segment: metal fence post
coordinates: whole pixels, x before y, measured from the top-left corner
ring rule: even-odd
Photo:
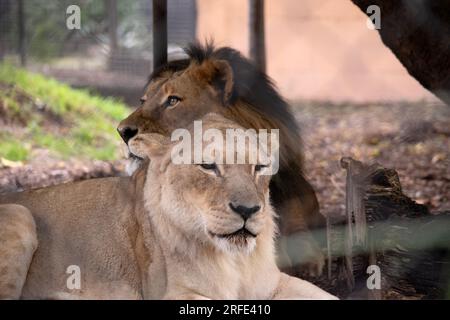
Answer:
[[[167,0],[153,0],[153,68],[155,69],[167,62],[167,43],[168,45],[167,36]]]

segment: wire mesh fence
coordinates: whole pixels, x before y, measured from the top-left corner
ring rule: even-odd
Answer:
[[[137,90],[141,90],[152,68],[152,0],[118,1],[114,0],[94,1],[73,1],[69,0],[57,1],[31,0],[26,1],[0,0],[0,59],[19,64],[27,63],[27,67],[68,82],[75,87],[89,87],[106,94],[113,94],[119,89],[116,95],[122,97],[129,103],[135,103],[138,94]],[[196,17],[197,13],[195,0],[168,0],[168,53],[176,51],[195,39],[196,31]],[[67,9],[74,4],[80,8],[80,28],[71,29],[67,24],[72,12]],[[130,88],[135,88],[133,93],[119,92]]]

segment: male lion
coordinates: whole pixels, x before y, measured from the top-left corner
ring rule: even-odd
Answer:
[[[287,236],[303,230],[305,241],[299,241],[290,246],[283,246],[290,259],[286,259],[281,263],[289,266],[299,260],[299,254],[310,258],[310,272],[320,273],[324,263],[323,256],[318,246],[309,236],[308,230],[325,226],[324,217],[320,214],[317,200],[313,189],[304,177],[300,133],[295,119],[290,110],[288,105],[278,93],[266,75],[261,72],[237,51],[226,47],[215,50],[210,44],[205,47],[191,45],[186,51],[189,59],[172,61],[152,73],[140,107],[120,123],[118,130],[125,143],[139,133],[157,133],[167,136],[175,129],[182,128],[210,112],[219,113],[247,128],[260,129],[279,129],[281,144],[280,156],[281,160],[279,173],[272,180],[270,188],[275,209],[280,216],[280,234]],[[136,164],[140,159],[130,154]]]
[[[212,162],[205,164],[175,164],[170,160],[172,145],[169,139],[157,134],[139,134],[130,141],[130,150],[138,156],[151,159],[150,163],[139,170],[131,177],[96,179],[8,195],[0,199],[0,239],[5,240],[0,250],[0,298],[88,298],[242,299],[301,298],[330,299],[336,298],[310,283],[281,273],[275,263],[273,241],[275,230],[274,216],[269,199],[269,176],[260,175],[266,165],[217,165]],[[204,120],[205,128],[242,128],[216,115],[208,115]],[[76,266],[81,274],[80,288],[70,288],[66,271],[69,266]]]

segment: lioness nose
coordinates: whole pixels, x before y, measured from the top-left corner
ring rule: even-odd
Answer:
[[[258,205],[251,207],[244,206],[240,205],[234,205],[234,204],[230,202],[229,205],[232,210],[237,213],[245,220],[249,219],[252,215],[259,211],[261,207]]]
[[[126,143],[138,133],[138,129],[134,127],[126,126],[119,126],[117,129],[118,132],[124,141]]]

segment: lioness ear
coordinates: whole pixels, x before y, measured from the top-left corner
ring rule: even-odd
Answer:
[[[148,133],[146,134],[141,134],[136,137],[130,141],[129,146],[131,151],[137,155],[144,158],[147,157],[151,160],[151,165],[159,166],[159,171],[165,171],[171,159],[169,150],[171,145],[171,142],[169,138],[159,134],[153,133]]]
[[[162,135],[154,133],[147,133],[145,134],[140,134],[135,138],[131,140],[129,144],[131,151],[139,156],[146,157],[146,156],[151,159],[158,158],[162,156],[167,152],[170,141],[168,138]]]

